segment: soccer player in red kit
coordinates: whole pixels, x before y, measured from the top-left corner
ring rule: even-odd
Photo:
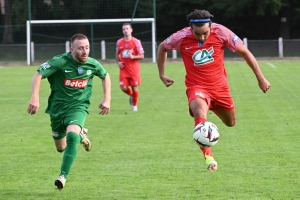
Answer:
[[[231,51],[236,52],[246,61],[256,76],[260,88],[265,94],[271,85],[265,78],[256,60],[252,54],[243,44],[240,38],[227,28],[217,23],[212,23],[213,16],[207,10],[195,10],[186,16],[190,26],[183,29],[173,34],[162,42],[158,47],[157,64],[160,78],[167,88],[175,82],[165,75],[165,67],[167,55],[167,51],[175,49],[181,52],[183,62],[186,70],[185,83],[190,115],[194,118],[194,127],[201,122],[207,121],[207,116],[208,110],[212,110],[222,121],[226,125],[230,127],[234,126],[236,122],[236,115],[234,102],[230,93],[224,62],[224,48],[228,47]],[[217,163],[214,158],[211,147],[200,147],[204,156],[208,170],[212,171],[217,169]]]
[[[124,23],[122,27],[124,37],[118,40],[116,44],[116,56],[115,54],[116,61],[120,70],[119,79],[120,83],[120,87],[123,92],[130,96],[129,101],[130,105],[132,105],[132,111],[138,111],[137,104],[138,106],[138,100],[139,94],[138,87],[141,83],[140,70],[140,65],[139,60],[144,59],[144,50],[140,41],[136,38],[132,36],[132,31],[133,31],[132,27],[130,23]]]

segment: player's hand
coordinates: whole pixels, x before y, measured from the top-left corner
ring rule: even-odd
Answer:
[[[101,110],[99,114],[103,115],[107,115],[110,111],[110,104],[109,100],[108,102],[104,100],[105,101],[100,102],[99,107]]]
[[[134,59],[134,57],[131,52],[128,54],[129,58]]]
[[[32,98],[29,103],[27,110],[28,113],[32,115],[36,113],[38,110],[40,106],[39,101],[39,99],[33,98]]]
[[[268,79],[267,81],[264,77],[263,79],[259,80],[258,81],[259,86],[261,90],[265,93],[268,91],[271,86],[271,85],[268,81]]]
[[[165,85],[167,87],[171,86],[174,82],[175,81],[166,76],[160,76],[160,78]]]
[[[123,68],[124,67],[123,62],[118,62],[118,66],[119,68]]]

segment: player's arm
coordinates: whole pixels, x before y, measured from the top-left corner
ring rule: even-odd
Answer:
[[[258,81],[259,86],[264,93],[271,87],[270,83],[266,80],[261,70],[257,61],[251,52],[243,45],[241,45],[236,52],[244,58],[244,59],[250,67],[254,73]]]
[[[42,78],[42,74],[41,76],[40,72],[38,72],[33,76],[32,81],[31,94],[31,98],[28,107],[27,112],[32,115],[36,113],[38,110],[40,105],[39,102],[39,95],[40,87]]]
[[[118,49],[118,45],[117,43],[116,48],[115,59],[119,68],[123,68],[124,67],[123,62],[120,61],[119,53]]]
[[[159,76],[163,83],[168,87],[174,83],[174,81],[166,76],[165,75],[165,68],[167,57],[167,51],[168,51],[165,47],[163,42],[158,46],[157,59],[157,67],[158,65]]]
[[[130,58],[133,59],[140,60],[144,59],[144,54],[142,54],[134,55],[130,54]]]
[[[110,75],[107,73],[104,79],[102,79],[102,85],[104,93],[104,97],[102,101],[100,102],[99,107],[101,109],[100,114],[105,115],[103,114],[108,114],[110,111],[111,94],[111,82]]]

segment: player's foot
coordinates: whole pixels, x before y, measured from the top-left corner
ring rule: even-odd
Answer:
[[[54,185],[55,183],[56,189],[58,189],[60,191],[64,188],[66,181],[65,177],[63,176],[65,175],[62,175],[60,176],[56,179]]]
[[[132,111],[136,112],[137,110],[138,112],[138,107],[136,106],[132,106]]]
[[[82,138],[81,144],[83,144],[83,148],[84,147],[86,151],[90,151],[92,146],[92,145],[90,141],[87,136],[88,130],[89,129],[83,128],[82,129],[82,130],[80,134],[80,135]]]
[[[207,165],[207,169],[211,172],[214,170],[217,170],[217,163],[212,156],[205,155],[206,165]]]
[[[132,105],[133,105],[133,103],[132,96],[130,96],[129,100],[129,104]]]

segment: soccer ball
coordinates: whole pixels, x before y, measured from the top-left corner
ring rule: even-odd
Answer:
[[[220,137],[220,134],[218,129],[216,125],[211,122],[205,121],[207,122],[202,122],[200,123],[194,128],[193,137],[195,141],[199,146],[206,147],[211,147],[215,145],[218,141]]]

